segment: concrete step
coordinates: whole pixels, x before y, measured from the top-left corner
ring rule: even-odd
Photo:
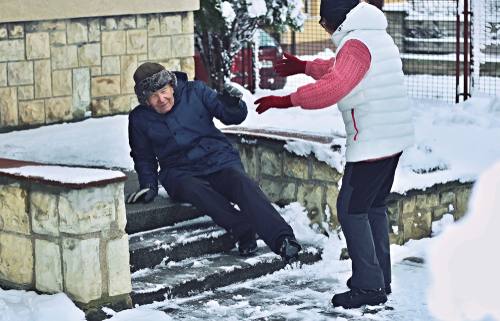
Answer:
[[[167,226],[171,226],[177,223],[197,218],[204,215],[194,207],[189,204],[184,204],[174,203],[168,196],[163,188],[160,188],[158,196],[151,202],[147,204],[140,202],[133,204],[126,204],[127,222],[125,230],[128,234],[132,234],[140,232],[147,231]],[[139,184],[136,172],[124,172],[128,178],[125,184],[124,192],[126,196],[138,190]]]
[[[172,261],[176,262],[184,260],[188,258],[228,251],[235,247],[235,240],[223,229],[215,225],[209,216],[205,216],[196,219],[175,224],[174,226],[161,228],[155,230],[133,234],[129,235],[130,267],[132,272],[146,268],[153,268],[159,264],[167,264]]]
[[[159,265],[154,269],[143,269],[132,274],[132,289],[131,298],[135,304],[147,304],[157,301],[163,301],[167,298],[188,296],[222,287],[275,272],[283,267],[281,257],[270,251],[263,241],[259,240],[259,252],[253,257],[240,257],[236,249],[224,253],[216,254],[187,259],[183,261]],[[300,254],[301,264],[309,264],[320,261],[322,250],[312,245],[302,244],[303,250]]]

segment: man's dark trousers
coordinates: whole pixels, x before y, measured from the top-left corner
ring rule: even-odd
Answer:
[[[179,199],[190,203],[203,213],[211,217],[215,223],[230,232],[233,237],[237,239],[251,229],[277,254],[281,250],[274,245],[280,236],[288,235],[293,236],[293,230],[271,204],[257,183],[240,167],[230,167],[207,175],[185,178],[180,181],[176,190],[175,194]],[[240,210],[236,210],[231,202],[237,204]]]
[[[340,192],[337,201],[337,213],[347,244],[349,255],[352,261],[352,272],[351,285],[356,288],[367,289],[379,289],[391,285],[391,267],[386,199],[391,190],[395,172],[401,153],[397,155],[389,158],[375,161],[347,162],[345,169]]]

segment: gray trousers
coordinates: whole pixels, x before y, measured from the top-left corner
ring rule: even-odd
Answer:
[[[190,203],[203,213],[211,217],[215,223],[228,231],[233,237],[238,238],[250,230],[258,234],[261,239],[267,244],[272,251],[278,253],[279,249],[274,246],[278,238],[285,235],[294,236],[293,230],[271,204],[257,183],[240,167],[230,167],[207,175],[185,178],[180,181],[174,195],[184,201]],[[234,208],[231,202],[238,205],[239,211]]]
[[[337,201],[337,213],[346,241],[349,255],[352,261],[352,274],[351,283],[353,287],[364,289],[374,289],[383,288],[391,284],[391,269],[389,235],[386,200],[392,187],[395,172],[401,153],[393,157],[376,161],[348,162],[346,165],[341,188]]]

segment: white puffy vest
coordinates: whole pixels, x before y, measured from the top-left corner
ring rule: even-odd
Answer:
[[[336,54],[348,40],[356,39],[364,43],[371,53],[371,62],[369,70],[359,84],[345,97],[337,104],[342,114],[347,134],[346,161],[355,162],[389,156],[400,152],[414,144],[414,127],[408,101],[402,68],[402,62],[400,58],[398,49],[391,38],[385,30],[387,23],[382,13],[375,7],[362,2],[349,13],[345,21],[333,35],[332,39],[338,47]],[[370,29],[369,23],[374,24],[374,28]]]

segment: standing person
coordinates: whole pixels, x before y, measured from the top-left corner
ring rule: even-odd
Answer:
[[[155,63],[143,63],[134,74],[135,92],[140,103],[129,115],[129,142],[135,169],[138,175],[140,186],[139,190],[126,198],[126,203],[133,203],[139,200],[150,201],[158,194],[158,179],[164,187],[173,201],[189,202],[202,212],[211,217],[216,224],[224,228],[235,238],[239,240],[239,254],[245,256],[250,255],[258,251],[255,233],[276,253],[281,255],[284,265],[297,261],[301,247],[296,240],[292,229],[271,204],[258,185],[245,171],[237,149],[233,147],[225,135],[214,126],[213,117],[217,118],[226,125],[242,123],[247,115],[247,108],[240,91],[229,85],[224,85],[222,94],[217,93],[201,81],[188,81],[185,73],[167,71],[162,65]],[[241,210],[236,210],[231,202],[237,204]],[[161,169],[158,176],[158,164]]]
[[[320,11],[321,19],[319,23],[330,35],[337,48],[336,57],[326,60],[303,61],[285,53],[286,59],[279,60],[275,68],[281,77],[302,73],[317,79],[315,83],[300,87],[296,92],[284,97],[270,96],[255,101],[259,115],[270,108],[288,108],[299,105],[304,109],[319,109],[337,104],[342,114],[347,134],[346,151],[346,163],[342,184],[337,201],[337,213],[347,244],[348,251],[352,262],[352,275],[347,284],[351,291],[333,295],[332,305],[347,308],[356,308],[365,304],[374,305],[386,302],[391,290],[391,268],[386,199],[391,190],[397,165],[403,150],[414,145],[414,127],[407,97],[399,52],[391,37],[386,33],[387,21],[383,13],[375,7],[359,0],[322,0]]]

